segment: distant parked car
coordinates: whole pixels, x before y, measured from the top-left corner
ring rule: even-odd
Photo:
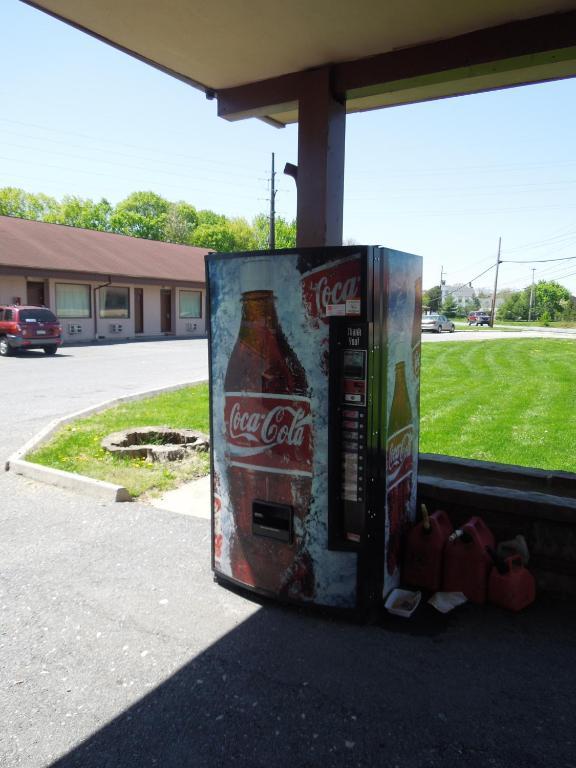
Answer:
[[[474,325],[478,326],[483,325],[490,325],[490,316],[485,312],[477,311],[469,314],[467,320],[469,325]]]
[[[438,333],[445,331],[454,332],[455,328],[454,323],[443,315],[437,314],[422,315],[421,331],[431,331]]]
[[[52,311],[44,307],[13,305],[0,305],[0,356],[7,356],[20,349],[41,349],[48,355],[54,355],[62,342],[62,328],[57,318]]]

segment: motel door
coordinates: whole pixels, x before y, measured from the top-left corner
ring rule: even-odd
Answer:
[[[172,333],[172,293],[170,289],[161,289],[161,331],[164,333]]]
[[[45,286],[43,281],[39,282],[35,281],[28,281],[26,285],[27,296],[26,301],[29,306],[45,306]]]
[[[134,311],[135,333],[141,335],[144,331],[143,297],[143,288],[134,288]]]

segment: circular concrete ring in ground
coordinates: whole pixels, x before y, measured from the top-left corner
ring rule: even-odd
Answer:
[[[177,429],[159,426],[132,428],[110,434],[101,441],[101,446],[112,453],[130,458],[141,458],[153,462],[165,462],[182,460],[196,451],[206,451],[209,447],[209,439],[207,435],[193,430],[185,429]]]

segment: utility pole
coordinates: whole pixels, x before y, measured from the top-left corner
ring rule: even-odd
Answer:
[[[496,265],[496,271],[495,276],[494,289],[491,306],[491,312],[490,327],[493,327],[494,323],[495,315],[495,308],[497,288],[499,267],[500,262],[501,244],[501,236],[499,239],[498,251]]]
[[[443,265],[441,266],[440,285],[440,292],[441,290],[440,296],[439,303],[437,307],[437,312],[440,312],[442,303],[443,301],[443,290],[442,290],[445,283]]]
[[[532,268],[532,274],[533,272],[532,279],[531,289],[529,303],[528,321],[531,321],[531,317],[533,304],[534,292],[534,278],[535,268]]]
[[[269,230],[269,245],[270,249],[275,249],[275,197],[276,193],[275,186],[275,156],[272,152],[271,175],[270,209]]]

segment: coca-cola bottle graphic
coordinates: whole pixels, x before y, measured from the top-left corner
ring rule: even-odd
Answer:
[[[388,535],[387,548],[387,570],[391,576],[399,565],[402,537],[407,524],[412,489],[413,447],[413,431],[412,412],[406,380],[405,362],[401,361],[396,364],[394,390],[388,426],[388,437],[386,450],[387,472],[386,482],[387,492]]]
[[[420,374],[421,356],[421,338],[422,332],[421,328],[422,318],[421,300],[422,292],[422,278],[420,277],[415,281],[414,292],[414,308],[412,332],[412,363],[414,375],[418,379]]]
[[[291,597],[312,597],[314,588],[313,562],[305,549],[305,521],[311,498],[313,445],[309,393],[305,371],[287,340],[278,320],[272,284],[273,257],[248,257],[241,267],[242,314],[239,334],[231,355],[225,377],[225,420],[229,495],[235,526],[230,543],[231,575],[242,583]],[[294,518],[294,530],[292,544],[252,534],[252,505],[254,500],[292,506]]]

